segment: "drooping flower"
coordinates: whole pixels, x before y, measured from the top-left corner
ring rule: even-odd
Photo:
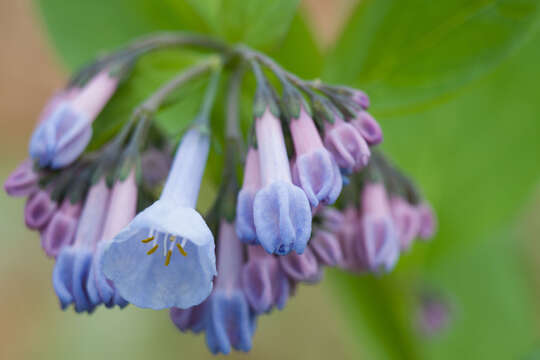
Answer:
[[[118,84],[118,79],[110,74],[109,70],[105,69],[96,75],[81,89],[76,91],[75,95],[69,90],[58,98],[52,100],[32,136],[29,147],[30,156],[42,167],[49,166],[56,169],[70,164],[84,151],[92,135],[92,123],[114,93]]]
[[[319,282],[322,278],[322,269],[310,247],[307,247],[303,254],[291,253],[285,256],[279,258],[282,269],[291,279],[297,282],[314,283]]]
[[[201,303],[211,292],[213,278],[216,273],[213,235],[201,215],[195,210],[199,189],[206,163],[210,143],[209,136],[198,129],[194,127],[185,134],[179,147],[160,199],[136,216],[103,250],[102,269],[106,277],[111,280],[121,296],[134,305],[144,308],[161,309],[174,307],[187,308]]]
[[[40,230],[45,228],[57,208],[57,204],[51,199],[50,192],[46,190],[39,190],[30,196],[27,201],[24,212],[25,223],[28,228],[36,230]]]
[[[208,299],[205,307],[206,313],[206,340],[209,350],[215,354],[220,353],[228,354],[232,348],[243,351],[250,351],[252,344],[252,338],[255,328],[256,317],[250,308],[241,286],[241,276],[242,266],[244,262],[242,244],[236,236],[234,226],[221,220],[218,249],[218,266],[219,274],[216,279],[216,287]]]
[[[371,153],[367,143],[355,127],[349,123],[345,122],[340,116],[336,116],[335,124],[325,123],[325,143],[326,147],[333,155],[339,167],[349,172],[357,171],[366,166],[369,160]]]
[[[314,236],[310,241],[310,246],[314,253],[320,264],[332,267],[337,266],[343,263],[343,254],[339,240],[335,234],[323,229],[317,229]]]
[[[311,211],[309,202],[303,190],[293,184],[281,126],[279,119],[267,108],[260,118],[255,119],[256,132],[259,154],[262,183],[263,187],[257,192],[254,202],[254,220],[258,241],[268,253],[275,253],[283,256],[293,250],[299,253],[303,253],[311,233]]]
[[[365,110],[369,109],[370,104],[370,100],[367,94],[364,92],[360,90],[355,90],[352,95],[352,100],[357,104],[363,108]]]
[[[391,211],[395,226],[396,233],[400,244],[400,250],[403,251],[409,250],[415,237],[416,237],[420,229],[420,217],[416,208],[409,204],[406,200],[399,196],[395,195],[391,197],[390,202]]]
[[[123,307],[128,303],[115,291],[114,284],[104,276],[100,265],[104,250],[117,233],[121,231],[135,216],[137,203],[137,186],[135,176],[135,170],[133,169],[124,181],[119,180],[114,186],[111,192],[109,204],[107,211],[107,217],[104,224],[104,229],[94,255],[87,283],[87,291],[90,302],[95,306],[102,303],[109,307],[116,305]]]
[[[389,271],[393,269],[399,257],[399,244],[391,213],[386,191],[382,183],[368,183],[363,186],[362,197],[361,217],[359,225],[357,247],[356,249],[359,257],[365,264],[368,269],[374,272],[378,272],[382,270]]]
[[[356,118],[351,121],[351,123],[357,130],[362,136],[369,145],[372,146],[376,145],[382,142],[383,138],[383,133],[381,128],[379,124],[367,111],[361,111],[357,114]]]
[[[253,207],[255,196],[261,186],[259,159],[259,155],[256,149],[251,147],[248,151],[246,161],[242,187],[238,194],[236,212],[236,231],[240,240],[248,244],[257,244],[257,238],[254,220]]]
[[[103,178],[90,189],[81,214],[73,244],[69,246],[64,247],[59,254],[53,272],[53,285],[56,293],[60,301],[61,306],[64,310],[73,302],[76,312],[81,312],[85,311],[90,312],[94,311],[94,306],[89,299],[87,291],[87,281],[92,260],[96,245],[101,237],[106,216],[110,192]]]
[[[41,237],[41,245],[47,255],[51,257],[56,257],[64,247],[71,245],[75,237],[78,221],[82,207],[80,203],[72,204],[70,200],[66,199],[52,217],[50,221],[42,232]]]
[[[418,234],[420,238],[426,240],[431,239],[434,235],[436,231],[437,227],[437,222],[435,214],[431,206],[426,203],[422,203],[417,208],[419,219],[420,219],[419,232]]]
[[[324,146],[318,131],[312,119],[303,107],[301,107],[298,119],[291,119],[290,126],[291,133],[296,153],[296,159],[293,169],[293,177],[294,183],[303,189],[313,209],[320,204],[333,204],[341,192],[343,182],[340,171],[333,157]]]
[[[20,164],[9,176],[6,180],[4,184],[4,189],[9,196],[18,197],[25,197],[30,195],[38,190],[38,176],[33,170],[33,164],[31,160],[27,159]]]
[[[276,256],[266,253],[260,246],[248,246],[248,261],[243,267],[241,276],[243,289],[245,296],[255,313],[259,314],[269,312],[274,306],[281,310],[285,305],[290,295],[291,290],[289,280],[281,268],[278,258]]]
[[[205,311],[206,301],[198,305],[185,309],[175,308],[171,308],[169,313],[171,320],[179,330],[183,332],[192,331],[196,333],[203,331],[205,327],[206,313]]]

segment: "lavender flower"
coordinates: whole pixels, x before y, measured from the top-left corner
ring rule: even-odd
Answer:
[[[102,303],[109,307],[115,305],[124,306],[128,304],[119,294],[115,297],[115,289],[113,283],[106,278],[101,270],[101,262],[104,250],[112,240],[116,234],[132,220],[136,213],[137,197],[137,186],[135,176],[135,169],[133,169],[125,180],[117,182],[112,189],[103,232],[101,236],[101,241],[98,243],[89,274],[87,285],[88,296],[91,303],[95,306]]]
[[[90,189],[80,217],[74,243],[70,246],[64,247],[58,256],[53,272],[53,286],[63,309],[67,308],[73,302],[76,312],[93,312],[94,306],[90,300],[86,289],[89,272],[96,245],[102,234],[110,192],[103,178],[99,182]]]
[[[27,159],[20,164],[9,176],[6,180],[4,184],[4,188],[6,192],[9,196],[18,197],[25,197],[30,195],[38,190],[38,176],[33,170],[33,164],[31,160]]]
[[[257,238],[254,220],[253,209],[253,205],[256,193],[261,187],[259,156],[257,149],[250,148],[247,153],[244,177],[242,188],[238,193],[236,213],[236,231],[240,240],[248,244],[257,244]]]
[[[391,212],[399,242],[401,251],[405,251],[410,249],[412,242],[419,232],[420,226],[420,219],[418,211],[404,199],[398,196],[393,196],[390,201]]]
[[[54,168],[60,168],[70,164],[84,151],[92,135],[92,123],[114,93],[118,84],[118,79],[112,76],[107,69],[94,76],[75,96],[68,92],[52,101],[43,115],[43,119],[37,126],[31,138],[29,149],[31,158],[37,161],[41,167],[50,166]]]
[[[216,287],[207,301],[206,308],[207,313],[206,334],[206,340],[209,350],[215,354],[220,353],[228,354],[232,347],[238,350],[247,351],[251,349],[256,317],[252,312],[242,290],[240,275],[243,263],[243,253],[242,244],[236,236],[233,225],[222,220],[220,227],[218,256],[218,265],[219,275],[216,279]]]
[[[420,217],[419,234],[418,232],[419,237],[425,240],[431,239],[434,235],[436,231],[437,226],[437,222],[435,214],[431,206],[426,203],[422,203],[417,208],[419,219]]]
[[[25,223],[28,228],[36,230],[44,229],[53,215],[58,205],[51,199],[49,191],[45,190],[40,190],[29,197],[24,210]]]
[[[303,252],[309,239],[311,231],[311,209],[307,198],[304,192],[292,183],[290,171],[280,120],[267,109],[261,117],[256,119],[256,131],[258,144],[262,183],[263,187],[256,195],[254,203],[254,220],[258,241],[268,253],[275,253],[283,256],[293,250],[299,253]]]
[[[136,216],[106,247],[103,252],[102,269],[106,277],[112,281],[121,296],[134,305],[144,308],[161,309],[173,307],[188,308],[202,302],[211,292],[213,278],[216,274],[213,235],[201,216],[195,209],[200,185],[208,154],[210,141],[209,136],[194,127],[184,135],[174,160],[171,171],[159,200]],[[163,258],[155,253],[161,247]]]
[[[337,266],[343,263],[343,255],[341,247],[339,240],[336,235],[326,230],[318,229],[310,242],[310,246],[320,263],[327,266]]]
[[[304,191],[313,209],[320,204],[333,204],[341,192],[342,186],[342,178],[338,167],[332,156],[323,145],[322,141],[313,121],[303,107],[301,108],[298,119],[291,119],[290,128],[296,152],[296,160],[293,169],[293,179],[296,185],[300,186]]]
[[[285,256],[279,258],[282,269],[287,275],[291,279],[296,282],[315,283],[322,279],[322,269],[310,247],[307,247],[303,254],[291,253]]]
[[[389,271],[393,269],[399,257],[399,245],[395,228],[392,218],[386,191],[383,184],[379,183],[367,183],[362,192],[362,209],[359,235],[359,239],[357,243],[357,252],[359,256],[365,263],[368,269],[375,272],[382,270]]]
[[[70,200],[66,199],[52,217],[50,221],[44,230],[41,235],[41,245],[47,255],[51,257],[56,257],[64,247],[71,245],[75,237],[78,221],[82,207],[80,203],[72,204]]]
[[[170,308],[170,319],[180,331],[185,332],[190,330],[196,333],[203,331],[205,327],[206,313],[205,311],[206,307],[206,301],[200,304],[186,309],[174,308]]]
[[[364,139],[354,126],[346,122],[337,115],[336,120],[334,124],[325,123],[325,144],[327,148],[333,155],[339,167],[349,172],[360,170],[367,165],[371,154],[368,145]]]
[[[265,252],[260,246],[249,246],[248,251],[249,261],[243,267],[241,276],[243,289],[245,296],[255,313],[259,314],[269,312],[274,306],[281,310],[283,309],[290,295],[290,283],[285,273],[282,270],[278,258]]]
[[[369,109],[370,104],[370,100],[367,94],[364,92],[360,90],[355,90],[353,94],[352,95],[352,100],[357,104],[363,108],[365,110]]]
[[[362,136],[369,145],[372,146],[376,145],[382,142],[383,136],[382,129],[378,123],[369,113],[365,111],[360,111],[355,119],[350,122],[357,130]]]

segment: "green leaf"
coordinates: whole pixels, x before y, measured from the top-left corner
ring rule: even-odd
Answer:
[[[532,26],[538,22],[539,4],[537,0],[475,0],[435,1],[415,0],[404,2],[391,0],[365,0],[358,6],[325,67],[325,79],[361,87],[369,93],[373,106],[381,114],[394,114],[417,109],[421,106],[438,100],[489,71],[522,44]]]
[[[221,2],[220,17],[220,35],[232,43],[241,42],[251,46],[260,47],[267,47],[274,44],[281,38],[286,35],[299,3],[299,0],[275,0],[271,1],[263,0],[224,0]]]

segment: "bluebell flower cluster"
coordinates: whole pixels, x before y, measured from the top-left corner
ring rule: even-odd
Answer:
[[[52,284],[62,309],[91,313],[102,304],[106,308],[133,306],[157,310],[169,308],[171,320],[181,332],[205,333],[208,349],[215,354],[251,350],[258,317],[283,309],[300,284],[315,284],[322,279],[325,266],[356,272],[381,273],[393,270],[401,254],[409,250],[415,238],[430,239],[437,229],[434,212],[411,181],[375,147],[382,141],[382,129],[367,111],[371,101],[361,90],[300,79],[263,54],[242,46],[232,48],[211,38],[182,34],[148,37],[100,59],[79,71],[64,89],[57,93],[42,112],[30,141],[29,156],[3,184],[8,195],[27,198],[24,217],[27,227],[40,232],[43,251],[55,261]],[[119,129],[110,138],[99,138],[89,152],[86,147],[94,140],[95,121],[121,86],[135,76],[128,70],[143,56],[163,47],[194,45],[216,53],[173,77],[125,117]],[[164,106],[179,99],[170,94],[205,74],[209,80],[198,114],[176,137],[163,132],[154,120]],[[239,121],[239,95],[243,76],[254,76],[256,83],[251,121]],[[216,102],[224,72],[229,72],[224,125],[216,125]],[[200,211],[199,196],[212,201],[210,184],[218,185],[210,212]],[[206,167],[222,160],[223,173]],[[249,123],[249,129],[241,129],[240,123]]]

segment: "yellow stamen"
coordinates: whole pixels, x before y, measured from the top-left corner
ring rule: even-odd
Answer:
[[[157,250],[159,245],[157,243],[155,246],[150,249],[147,253],[147,255],[151,255],[153,253]]]
[[[142,240],[142,243],[148,243],[153,240],[154,240],[154,236],[152,236],[146,239]]]
[[[178,249],[183,256],[187,256],[187,254],[180,244],[176,244]]]
[[[170,251],[169,249],[166,256],[165,266],[168,266],[169,265],[172,253],[171,249]]]

